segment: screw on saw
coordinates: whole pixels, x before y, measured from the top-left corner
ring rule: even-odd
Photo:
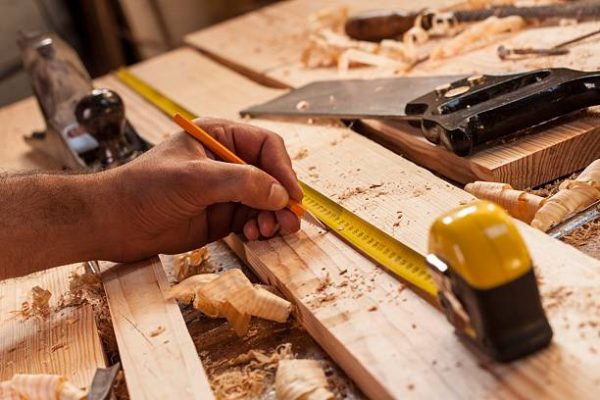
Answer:
[[[512,56],[523,56],[532,55],[549,56],[564,55],[569,53],[569,51],[566,47],[572,44],[579,42],[596,35],[600,34],[600,30],[594,31],[559,44],[549,48],[510,48],[503,45],[498,47],[497,52],[498,57],[502,60],[508,60],[512,58]]]

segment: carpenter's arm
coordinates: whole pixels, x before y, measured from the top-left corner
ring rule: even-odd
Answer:
[[[258,128],[226,121],[209,119],[196,122],[252,165],[242,166],[217,161],[196,141],[182,132],[124,166],[100,173],[76,175],[58,174],[37,174],[0,177],[0,279],[26,274],[40,269],[74,262],[97,259],[123,262],[139,260],[160,253],[176,253],[196,248],[234,232],[243,233],[251,240],[275,235],[278,231],[293,232],[299,229],[299,219],[285,207],[290,197],[301,201],[302,194],[281,138],[274,133]]]

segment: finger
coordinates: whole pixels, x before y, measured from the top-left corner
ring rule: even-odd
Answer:
[[[260,233],[263,237],[270,238],[276,233],[279,228],[278,223],[273,212],[265,211],[261,211],[258,215],[257,221]]]
[[[292,212],[286,209],[274,212],[280,228],[280,233],[285,234],[296,232],[300,229],[300,219]]]
[[[251,241],[255,241],[259,239],[260,238],[260,234],[256,219],[250,219],[244,226],[244,230],[243,228],[244,235],[247,239]]]
[[[196,196],[202,200],[206,206],[218,203],[231,202],[239,202],[250,207],[262,210],[279,210],[284,208],[290,200],[286,189],[273,177],[261,170],[253,166],[232,164],[208,160],[195,162],[194,174],[197,184],[194,191]]]
[[[277,179],[288,191],[290,197],[298,201],[302,200],[303,194],[299,185],[283,140],[280,136],[271,131],[250,125],[233,123],[228,121],[216,119],[200,119],[195,122],[248,163],[257,166]]]

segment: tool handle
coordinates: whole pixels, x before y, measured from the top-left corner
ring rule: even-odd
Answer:
[[[378,42],[384,39],[399,37],[412,28],[419,13],[413,13],[400,10],[391,11],[385,10],[377,10],[359,14],[348,19],[345,25],[345,31],[347,35],[353,39],[367,41]]]
[[[174,121],[186,132],[195,138],[212,152],[218,156],[221,160],[242,165],[247,165],[247,163],[225,146],[193,122],[182,115],[178,113],[174,115]],[[292,199],[290,199],[286,207],[295,214],[299,218],[303,216],[305,212],[304,207],[298,202]]]

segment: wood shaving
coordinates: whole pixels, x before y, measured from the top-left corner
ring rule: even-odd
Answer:
[[[502,207],[512,216],[527,223],[531,222],[539,208],[544,204],[545,200],[544,198],[527,192],[513,189],[509,184],[494,182],[489,182],[478,181],[465,185],[465,191],[466,191],[481,199],[489,200],[498,204]]]
[[[30,299],[23,302],[21,306],[21,310],[17,313],[25,320],[34,317],[41,319],[47,319],[50,314],[50,300],[52,296],[51,292],[38,286],[34,286],[31,290],[29,295]]]
[[[87,393],[71,384],[67,379],[59,375],[35,374],[15,374],[10,381],[0,382],[0,399],[7,400],[20,400],[24,399],[47,400],[81,400],[87,398]]]
[[[193,275],[199,274],[203,272],[215,272],[213,271],[209,271],[205,268],[210,256],[207,246],[175,256],[173,266],[176,280],[180,282]]]
[[[160,325],[150,332],[150,336],[153,337],[154,337],[158,336],[166,331],[166,329],[164,326]]]
[[[319,400],[334,399],[333,393],[328,388],[328,383],[325,374],[318,361],[314,360],[283,360],[279,362],[275,382],[277,400]]]
[[[596,160],[587,167],[582,172],[575,180],[567,180],[561,183],[558,192],[547,199],[543,206],[538,210],[531,224],[532,226],[545,232],[553,226],[559,223],[570,216],[582,210],[600,198],[600,160]]]
[[[499,34],[516,32],[522,29],[526,26],[526,22],[522,17],[516,16],[511,16],[503,18],[492,16],[483,21],[473,24],[448,42],[442,44],[433,49],[430,55],[432,60],[448,58],[484,47],[495,41]]]
[[[251,316],[257,317],[278,322],[286,322],[292,309],[291,303],[266,289],[261,285],[253,285],[240,269],[232,269],[220,275],[212,274],[195,275],[172,287],[169,293],[169,298],[175,298],[185,303],[193,303],[194,308],[199,310],[206,315],[213,318],[223,317],[227,319],[233,329],[239,336],[243,336],[247,333]]]
[[[297,161],[301,160],[305,158],[309,155],[309,151],[307,148],[303,147],[297,151],[292,157],[293,160]]]

